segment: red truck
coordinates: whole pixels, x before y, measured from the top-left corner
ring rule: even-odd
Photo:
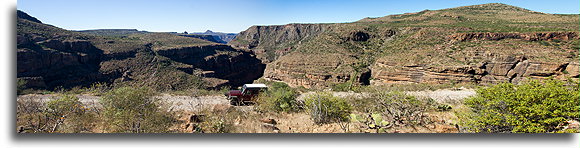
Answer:
[[[254,98],[258,96],[261,92],[265,91],[269,88],[264,84],[244,84],[241,89],[242,90],[231,90],[225,94],[230,102],[231,105],[238,105],[242,104],[246,102],[250,102],[254,101]]]

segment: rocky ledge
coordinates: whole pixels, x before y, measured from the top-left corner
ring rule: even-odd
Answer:
[[[433,67],[425,65],[415,65],[399,66],[381,62],[377,62],[372,69],[372,75],[373,79],[372,84],[378,85],[396,83],[436,83],[440,84],[449,83],[471,83],[494,84],[502,82],[507,82],[518,83],[528,78],[533,79],[552,77],[559,79],[575,78],[579,78],[579,64],[577,61],[571,62],[564,62],[560,63],[550,62],[532,61],[520,56],[504,56],[485,61],[474,65],[455,66]]]
[[[474,32],[472,33],[457,33],[449,36],[448,39],[454,41],[461,41],[484,40],[491,40],[514,39],[518,39],[530,41],[544,41],[561,40],[565,40],[578,39],[579,37],[578,32],[542,32],[536,33],[538,32],[532,33],[502,33],[480,32]]]

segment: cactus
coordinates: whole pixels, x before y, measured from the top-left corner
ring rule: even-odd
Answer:
[[[385,133],[387,128],[390,128],[390,122],[383,120],[382,115],[377,113],[371,113],[373,114],[369,114],[367,118],[354,114],[350,114],[350,118],[352,122],[357,122],[364,123],[366,126],[367,124],[368,129],[375,129],[376,131],[376,133]]]

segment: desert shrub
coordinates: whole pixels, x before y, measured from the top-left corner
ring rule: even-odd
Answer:
[[[190,125],[197,128],[191,128],[185,132],[204,133],[233,133],[245,131],[249,129],[248,127],[244,127],[240,128],[242,121],[248,121],[246,120],[257,121],[258,115],[254,114],[250,111],[244,111],[231,107],[223,108],[216,110],[215,107],[203,107],[198,111],[196,111],[196,114],[201,115],[199,122],[190,122]],[[255,127],[255,123],[250,126]]]
[[[477,95],[466,99],[465,103],[471,110],[467,112],[458,113],[461,125],[465,127],[467,131],[474,132],[488,132],[492,133],[501,132],[528,133],[537,133],[556,132],[559,130],[558,125],[566,121],[574,119],[577,121],[580,115],[579,110],[579,92],[577,82],[573,83],[550,79],[542,82],[535,80],[529,81],[519,85],[508,83],[504,83],[483,88],[477,90]]]
[[[269,89],[264,93],[260,94],[260,95],[256,101],[258,110],[263,111],[286,112],[295,111],[298,109],[296,100],[297,92],[292,88],[287,85],[287,84],[279,82],[274,82],[269,85]]]
[[[332,122],[337,122],[348,121],[350,113],[352,112],[352,107],[344,98],[336,97],[329,93],[317,93],[309,96],[305,100],[305,107],[308,113],[310,114],[311,118],[315,123],[320,124]]]
[[[45,103],[29,98],[18,99],[17,104],[17,125],[23,128],[18,132],[41,133],[51,133],[55,132],[62,133],[68,133],[91,132],[97,122],[96,113],[83,105],[77,97],[70,95],[65,95]]]
[[[233,119],[227,117],[232,116],[227,113],[224,113],[227,115],[210,114],[209,113],[210,117],[207,117],[205,121],[201,123],[199,130],[205,133],[230,133],[234,132],[235,129],[232,122]]]
[[[377,91],[379,92],[372,93],[365,97],[351,100],[351,104],[355,105],[354,109],[359,112],[368,113],[380,113],[386,117],[384,120],[393,123],[405,124],[403,123],[419,124],[424,123],[430,121],[424,117],[424,113],[431,108],[433,108],[434,104],[432,100],[426,99],[421,99],[399,92],[393,92]]]
[[[16,122],[17,126],[22,127],[19,132],[34,133],[40,133],[49,132],[50,126],[48,122],[49,118],[46,118],[46,114],[44,112],[46,108],[44,103],[34,99],[27,98],[17,99],[16,116]]]
[[[65,95],[57,99],[49,101],[46,105],[47,109],[45,112],[47,118],[54,120],[55,124],[51,130],[51,132],[79,133],[80,132],[90,132],[96,123],[95,113],[92,113],[89,108],[83,105],[76,96],[72,95]]]
[[[379,109],[375,110],[381,111],[393,122],[407,122],[415,124],[423,123],[424,122],[428,122],[428,120],[424,119],[424,114],[432,105],[428,100],[424,100],[399,92],[391,92],[387,93],[383,92],[381,93],[377,93],[372,96],[379,100]]]
[[[158,133],[167,132],[169,127],[173,124],[173,119],[172,114],[160,108],[158,104],[159,100],[154,97],[155,93],[151,89],[145,88],[140,88],[122,87],[120,88],[114,89],[104,95],[101,99],[101,103],[104,109],[105,124],[106,130],[110,130],[110,132],[133,133]]]

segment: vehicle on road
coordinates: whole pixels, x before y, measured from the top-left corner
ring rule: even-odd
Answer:
[[[230,102],[231,105],[239,105],[253,102],[255,97],[256,97],[262,92],[266,91],[269,88],[264,84],[244,84],[241,88],[240,90],[231,90],[225,94]]]

